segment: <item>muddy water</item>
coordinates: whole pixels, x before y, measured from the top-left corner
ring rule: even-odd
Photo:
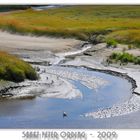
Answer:
[[[84,114],[90,112],[95,111],[109,107],[112,107],[113,105],[122,103],[128,100],[132,96],[131,89],[131,83],[124,79],[107,74],[101,73],[99,72],[89,71],[86,69],[67,68],[65,69],[70,69],[71,71],[75,71],[92,75],[102,78],[108,81],[109,84],[105,86],[99,88],[98,90],[90,89],[82,84],[81,83],[80,81],[76,81],[69,79],[68,80],[73,84],[82,92],[83,96],[82,98],[78,98],[69,100],[69,99],[46,98],[42,98],[38,97],[34,99],[25,99],[1,100],[0,103],[0,128],[94,128],[98,121],[98,127],[100,128],[104,124],[104,120],[107,120],[105,119],[98,119],[98,120],[85,117],[84,118]],[[62,115],[64,111],[68,113],[68,117],[65,118],[64,119]]]

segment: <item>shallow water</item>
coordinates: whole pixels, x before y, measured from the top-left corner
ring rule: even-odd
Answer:
[[[56,8],[64,7],[64,5],[50,5],[46,6],[33,6],[32,9],[39,11],[44,10]]]
[[[101,73],[99,72],[89,71],[86,69],[82,68],[78,69],[74,68],[64,68],[71,71],[73,71],[80,72],[95,76],[100,77],[110,82],[109,83],[109,84],[100,88],[96,91],[92,89],[90,89],[85,86],[78,81],[68,80],[73,84],[82,92],[83,96],[83,98],[78,98],[69,100],[69,99],[44,98],[37,97],[37,98],[30,100],[32,99],[28,99],[20,100],[22,99],[2,100],[0,102],[0,128],[87,128],[91,128],[95,126],[98,121],[101,121],[98,125],[99,129],[103,125],[102,122],[106,119],[99,119],[96,123],[96,119],[95,119],[84,117],[84,114],[90,112],[109,107],[111,107],[115,104],[119,104],[124,102],[128,100],[132,96],[131,89],[131,83],[124,79],[107,74]],[[68,116],[67,118],[63,118],[62,114],[63,114],[64,111],[67,112]]]

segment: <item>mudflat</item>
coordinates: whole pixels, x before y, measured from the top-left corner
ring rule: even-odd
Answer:
[[[29,35],[27,36],[16,34],[11,34],[7,32],[4,32],[0,31],[0,50],[11,52],[27,50],[30,51],[39,51],[44,50],[55,52],[62,52],[67,51],[75,47],[79,46],[79,44],[82,44],[82,41],[70,38],[65,39],[63,38],[58,38],[42,37],[43,36],[39,37]]]

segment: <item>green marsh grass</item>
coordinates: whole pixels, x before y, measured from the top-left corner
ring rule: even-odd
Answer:
[[[0,17],[1,15],[0,22],[0,28],[4,30],[7,30],[13,32],[18,32],[24,34],[28,34],[28,33],[41,36],[42,35],[46,35],[60,37],[74,37],[82,40],[86,40],[88,39],[90,35],[97,34],[104,34],[107,39],[112,39],[112,38],[117,41],[123,43],[127,43],[136,44],[138,47],[140,43],[140,6],[91,6],[85,5],[87,6],[70,6],[53,9],[50,9],[42,11],[35,11],[31,9],[3,14],[1,12]]]
[[[20,82],[25,80],[26,79],[35,80],[37,79],[37,75],[34,69],[27,63],[14,56],[11,55],[4,52],[1,52],[0,50],[0,80],[7,80],[16,82]]]

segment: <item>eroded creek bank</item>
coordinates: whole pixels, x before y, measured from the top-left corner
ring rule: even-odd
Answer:
[[[84,56],[83,52],[88,51],[93,47],[91,44],[87,44],[79,50],[73,52],[52,54],[53,53],[48,53],[47,58],[42,60],[40,51],[37,58],[31,51],[28,56],[23,54],[22,55],[25,60],[33,64],[33,65],[38,71],[40,78],[38,81],[25,81],[16,85],[12,83],[9,84],[11,88],[7,88],[7,89],[3,96],[7,98],[7,94],[9,100],[2,100],[0,105],[1,119],[4,122],[8,121],[8,124],[1,123],[1,127],[34,127],[59,128],[86,128],[105,127],[106,122],[106,118],[110,118],[110,120],[116,116],[126,115],[140,110],[140,98],[137,94],[132,94],[137,86],[135,80],[126,74],[127,73],[116,72],[111,69],[103,68],[103,67],[98,60],[94,64],[95,58],[92,63],[93,57],[89,56]],[[63,119],[62,115],[63,111],[67,112],[69,118]],[[94,118],[102,118],[99,124],[97,125]],[[13,126],[13,121],[16,120],[15,125]],[[104,122],[102,127],[101,122]]]

